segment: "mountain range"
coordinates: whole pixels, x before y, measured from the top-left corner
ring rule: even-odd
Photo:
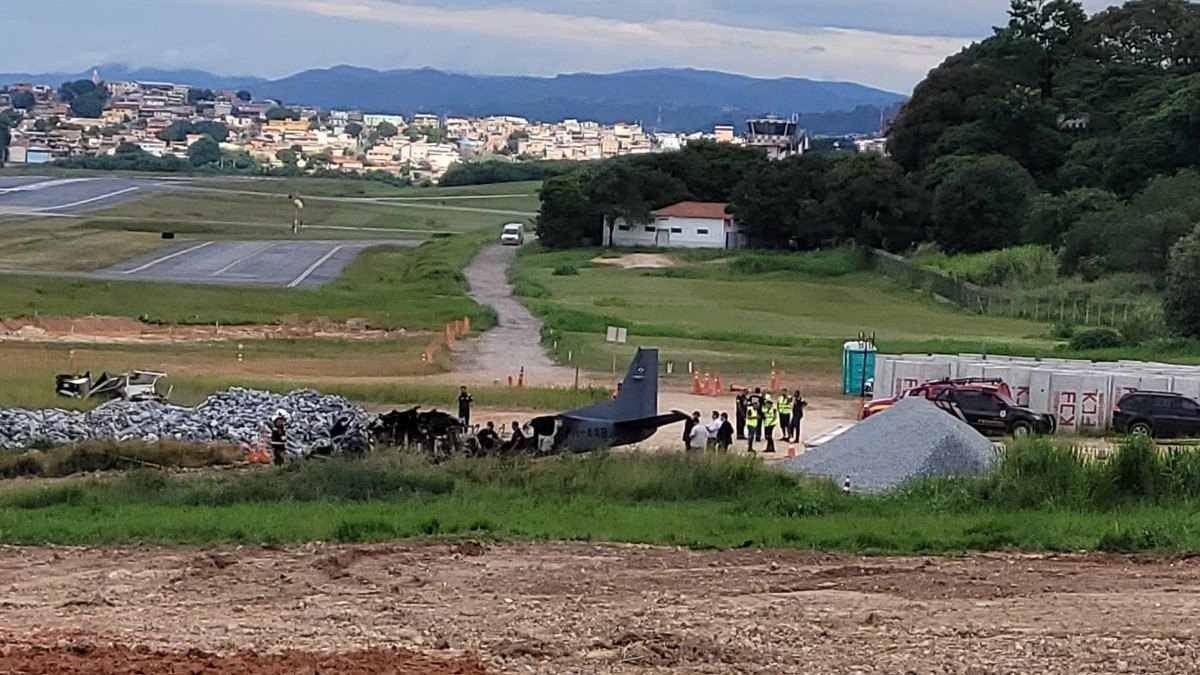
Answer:
[[[903,95],[852,83],[790,78],[765,79],[718,72],[688,69],[650,69],[601,74],[581,73],[563,74],[552,77],[470,75],[430,69],[378,70],[349,66],[309,70],[279,79],[214,75],[200,70],[168,70],[105,65],[95,68],[105,80],[173,81],[198,87],[251,90],[256,97],[327,108],[353,108],[371,112],[407,114],[419,112],[467,116],[509,114],[542,121],[576,118],[603,122],[640,121],[649,129],[668,131],[710,130],[714,124],[729,123],[740,125],[745,119],[770,113],[785,116],[800,114],[801,125],[816,133],[868,133],[878,130],[882,116],[906,100]],[[91,77],[92,68],[82,73],[0,74],[0,82],[31,82],[56,85],[66,81]]]

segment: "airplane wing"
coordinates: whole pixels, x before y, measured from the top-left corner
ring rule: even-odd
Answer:
[[[674,411],[666,414],[616,422],[614,426],[618,430],[638,430],[655,429],[686,420],[690,416],[680,411]]]

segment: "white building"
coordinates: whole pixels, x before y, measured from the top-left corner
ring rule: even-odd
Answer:
[[[385,122],[402,129],[406,123],[404,117],[400,115],[384,114],[364,114],[363,119],[365,126],[373,128]]]
[[[611,229],[606,225],[603,232],[604,245],[617,247],[698,248],[711,248],[728,249],[744,247],[747,243],[746,235],[732,217],[726,211],[727,203],[681,202],[653,212],[654,222],[647,224],[630,224],[619,218]]]

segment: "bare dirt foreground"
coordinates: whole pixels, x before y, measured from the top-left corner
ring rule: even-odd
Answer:
[[[2,548],[0,558],[0,673],[475,673],[479,672],[556,673],[1024,673],[1195,672],[1200,659],[1195,618],[1200,610],[1200,560],[1098,556],[977,556],[965,558],[862,558],[802,552],[702,552],[644,547],[567,544],[494,546],[466,543],[343,547],[315,545],[294,549],[141,549]]]

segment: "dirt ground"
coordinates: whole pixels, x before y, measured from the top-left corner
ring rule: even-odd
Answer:
[[[0,673],[165,672],[393,672],[476,673],[475,660],[492,673],[1155,673],[1195,672],[1200,655],[1195,617],[1200,608],[1200,559],[1133,558],[1095,555],[993,555],[958,558],[865,558],[804,552],[758,551],[709,552],[646,547],[564,544],[492,546],[469,543],[225,550],[0,548]],[[385,658],[396,648],[420,653]]]
[[[628,269],[654,269],[676,267],[676,261],[668,255],[652,253],[633,253],[614,258],[597,257],[592,259],[592,263],[607,265]]]
[[[111,344],[158,344],[312,338],[363,341],[384,341],[424,335],[420,332],[370,329],[364,319],[341,323],[328,321],[320,322],[297,322],[266,325],[213,326],[172,326],[149,324],[130,318],[97,316],[84,318],[63,318],[47,317],[10,319],[0,318],[0,341],[21,342],[57,342]]]

